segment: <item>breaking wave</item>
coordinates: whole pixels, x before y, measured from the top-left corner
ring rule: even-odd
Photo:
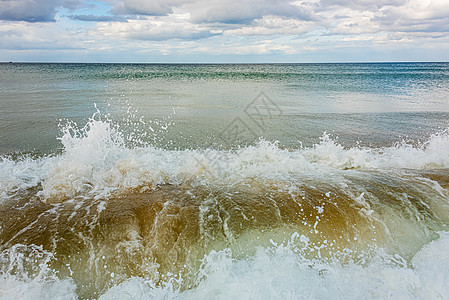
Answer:
[[[447,257],[449,213],[448,199],[449,133],[445,131],[434,134],[426,142],[414,145],[403,142],[387,147],[374,148],[360,147],[345,148],[325,133],[315,146],[284,149],[277,143],[261,140],[255,145],[228,150],[204,149],[168,150],[141,143],[133,148],[117,126],[95,114],[82,129],[71,123],[63,126],[60,140],[63,148],[61,153],[42,157],[23,156],[18,158],[4,156],[0,158],[0,298],[58,298],[142,299],[157,297],[190,299],[207,298],[267,299],[304,298],[324,299],[331,297],[344,299],[375,298],[442,298],[449,293],[445,284],[449,278]]]

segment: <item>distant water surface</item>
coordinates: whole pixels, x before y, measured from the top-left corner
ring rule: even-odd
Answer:
[[[128,123],[144,117],[146,121],[170,117],[172,125],[159,138],[161,147],[206,147],[213,143],[227,124],[239,116],[256,134],[270,140],[277,140],[286,146],[295,146],[299,140],[308,145],[314,142],[325,131],[339,136],[341,142],[350,145],[357,141],[367,145],[388,145],[401,139],[421,137],[446,128],[449,108],[449,68],[447,63],[379,63],[375,64],[312,64],[206,65],[96,64],[0,64],[0,96],[2,107],[0,114],[1,129],[0,136],[0,152],[28,151],[51,152],[60,147],[57,140],[59,120],[70,120],[84,125],[95,111],[95,103],[103,115],[109,114],[119,124]],[[282,117],[275,117],[261,128],[247,119],[244,109],[262,92],[282,110]],[[121,128],[125,131],[131,131],[135,128]]]

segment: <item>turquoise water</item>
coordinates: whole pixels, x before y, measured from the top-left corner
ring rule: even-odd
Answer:
[[[0,299],[230,299],[446,299],[448,294],[449,270],[449,63],[299,64],[11,64],[0,64]]]

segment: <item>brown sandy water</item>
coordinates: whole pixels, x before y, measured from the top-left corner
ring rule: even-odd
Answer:
[[[389,253],[398,254],[409,261],[423,246],[438,237],[437,231],[444,230],[449,223],[449,169],[437,169],[420,171],[406,170],[392,172],[380,171],[343,171],[338,179],[324,176],[283,180],[250,178],[231,184],[200,185],[192,183],[158,185],[149,190],[142,188],[122,191],[97,199],[81,196],[70,199],[43,199],[37,196],[39,187],[29,189],[2,203],[0,207],[0,240],[3,270],[12,264],[6,253],[16,245],[37,246],[53,255],[48,267],[56,272],[58,278],[71,278],[77,287],[77,295],[82,298],[97,298],[111,287],[134,277],[145,278],[161,285],[170,278],[182,278],[178,285],[181,290],[191,289],[198,285],[198,274],[204,256],[215,250],[231,249],[234,257],[240,259],[253,255],[258,247],[269,247],[291,240],[304,258],[324,261],[341,260],[357,260],[363,253],[369,262],[369,252],[376,248],[386,249]],[[30,274],[38,273],[40,260],[29,259],[25,265]],[[24,271],[14,267],[9,273]]]

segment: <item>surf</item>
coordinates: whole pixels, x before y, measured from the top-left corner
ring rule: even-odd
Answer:
[[[343,299],[351,295],[341,280],[356,281],[362,286],[354,295],[380,297],[389,293],[388,276],[407,276],[392,292],[399,296],[445,295],[442,285],[431,291],[429,279],[421,276],[439,264],[428,257],[427,251],[434,253],[447,243],[449,167],[449,136],[447,130],[436,133],[421,144],[398,143],[388,147],[344,147],[324,132],[318,144],[308,147],[281,148],[278,143],[261,140],[253,145],[228,149],[217,148],[170,150],[139,142],[137,146],[120,127],[97,112],[82,128],[71,122],[61,126],[62,152],[40,157],[1,157],[0,264],[2,296],[40,294],[42,299],[53,293],[71,297],[111,299],[128,293],[143,298],[154,295],[188,299],[206,296],[280,298],[285,296],[325,298],[336,291]],[[223,281],[235,286],[240,296],[217,284]],[[359,277],[368,276],[373,282],[363,280]]]

